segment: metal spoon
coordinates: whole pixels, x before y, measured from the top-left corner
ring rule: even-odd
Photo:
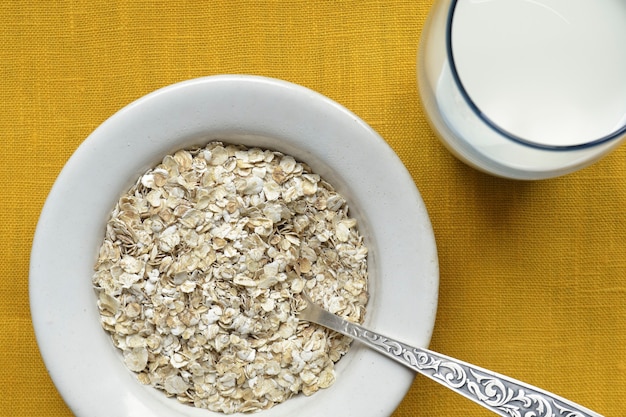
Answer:
[[[304,292],[302,297],[306,302],[306,308],[298,313],[299,319],[315,323],[355,339],[417,372],[445,386],[501,416],[510,417],[542,416],[549,417],[604,417],[599,414],[554,394],[514,379],[426,349],[407,345],[343,319],[325,310],[314,303]]]

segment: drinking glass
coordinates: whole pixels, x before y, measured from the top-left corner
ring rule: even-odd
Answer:
[[[620,145],[626,137],[626,1],[619,0],[440,0],[435,2],[423,29],[418,56],[418,82],[421,100],[430,124],[446,147],[457,157],[469,165],[493,175],[514,179],[533,180],[555,177],[570,173],[594,163]]]

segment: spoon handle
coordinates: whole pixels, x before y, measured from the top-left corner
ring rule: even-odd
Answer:
[[[307,299],[307,308],[299,313],[299,318],[316,323],[357,340],[419,373],[447,387],[497,414],[507,417],[602,417],[601,415],[577,404],[544,390],[497,373],[423,348],[413,347],[377,333],[343,319],[327,311]]]

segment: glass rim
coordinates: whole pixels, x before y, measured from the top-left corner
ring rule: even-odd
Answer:
[[[621,127],[606,135],[590,141],[578,144],[570,145],[551,145],[539,143],[516,135],[501,127],[486,115],[471,98],[460,78],[452,50],[452,28],[455,11],[459,0],[452,0],[449,7],[446,25],[446,53],[453,79],[461,95],[472,111],[478,118],[485,122],[487,126],[497,133],[517,143],[534,148],[548,150],[573,150],[589,148],[615,140],[626,133],[626,121]]]

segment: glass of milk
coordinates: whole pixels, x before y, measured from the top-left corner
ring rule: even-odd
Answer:
[[[618,146],[626,139],[626,0],[440,0],[435,3],[422,33],[418,59],[418,84],[423,105],[432,126],[449,150],[468,165],[494,175],[508,178],[530,180],[550,178],[576,171],[595,162]]]

